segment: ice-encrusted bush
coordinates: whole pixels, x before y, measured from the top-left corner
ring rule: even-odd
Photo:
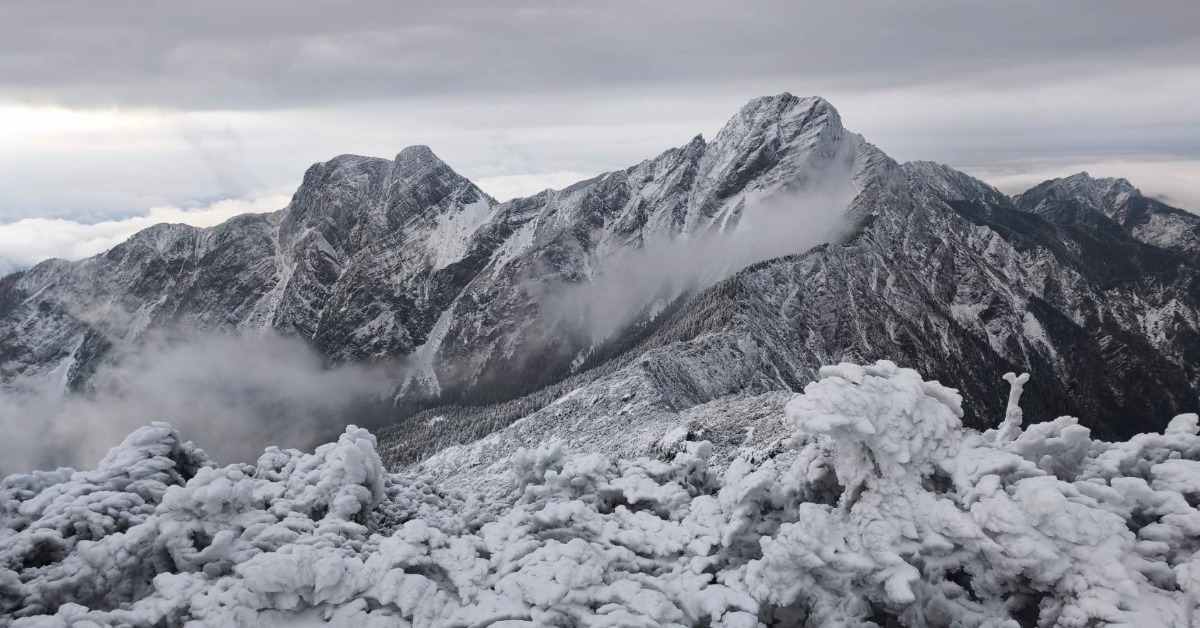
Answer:
[[[679,440],[666,459],[611,460],[598,454],[569,454],[558,442],[516,452],[512,459],[512,491],[502,498],[441,490],[429,480],[384,472],[372,435],[355,427],[312,454],[270,448],[255,464],[220,467],[163,423],[134,432],[93,471],[60,470],[8,477],[0,487],[0,626],[252,626],[324,621],[341,626],[716,626],[805,625],[1008,626],[1189,625],[1200,595],[1200,442],[1197,415],[1180,415],[1163,434],[1144,434],[1122,443],[1099,442],[1069,416],[1024,428],[1018,401],[1027,377],[1008,376],[1013,388],[1008,411],[997,429],[982,434],[961,428],[962,404],[956,392],[887,362],[829,367],[785,408],[795,435],[790,449],[776,456],[746,450],[720,477],[708,468],[709,444]]]

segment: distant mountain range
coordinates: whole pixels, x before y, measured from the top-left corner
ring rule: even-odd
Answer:
[[[1029,417],[1081,416],[1102,438],[1158,429],[1175,413],[1196,410],[1200,379],[1200,217],[1148,198],[1124,179],[1094,179],[1085,173],[1049,181],[1013,198],[950,167],[928,162],[898,163],[842,125],[837,111],[826,100],[784,94],[748,102],[710,142],[698,137],[637,166],[500,204],[422,146],[406,148],[392,160],[343,155],[311,167],[289,205],[276,213],[242,216],[208,229],[164,224],[145,230],[104,254],[76,262],[52,260],[0,279],[0,382],[45,378],[84,395],[97,369],[137,349],[148,333],[275,332],[306,339],[333,364],[398,359],[406,365],[394,399],[396,418],[408,417],[384,439],[396,461],[413,461],[445,446],[471,441],[527,416],[523,426],[616,425],[625,405],[676,415],[699,405],[804,387],[822,364],[887,358],[961,390],[976,426],[1002,416],[1004,371],[1032,372],[1024,403]],[[511,430],[497,449],[521,441]]]

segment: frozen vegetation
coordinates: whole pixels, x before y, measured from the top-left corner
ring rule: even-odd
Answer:
[[[512,455],[508,494],[441,489],[431,480],[385,472],[372,434],[353,427],[312,454],[269,448],[256,463],[219,467],[166,423],[140,428],[91,471],[60,470],[7,477],[0,489],[0,624],[16,626],[391,626],[791,626],[795,625],[1010,626],[1189,625],[1200,596],[1200,443],[1196,414],[1177,415],[1163,434],[1142,434],[1124,442],[1101,442],[1071,417],[1025,426],[1018,402],[1028,377],[1007,376],[1012,388],[1007,414],[987,433],[964,429],[959,393],[882,360],[873,366],[831,365],[769,421],[783,421],[793,435],[785,448],[743,450],[720,474],[709,468],[710,444],[669,437],[663,457],[614,460],[599,454],[569,453],[553,442]]]

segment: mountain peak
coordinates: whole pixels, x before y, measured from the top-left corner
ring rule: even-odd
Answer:
[[[397,155],[394,161],[398,164],[406,162],[416,162],[428,164],[445,164],[427,145],[412,145],[401,150]]]
[[[1149,198],[1125,178],[1094,178],[1086,171],[1066,177],[1046,181],[1013,198],[1017,205],[1022,210],[1040,215],[1059,224],[1083,225],[1119,237],[1128,237],[1161,248],[1193,255],[1200,252],[1200,217]]]
[[[718,133],[706,150],[704,175],[715,183],[714,190],[718,198],[726,198],[740,190],[751,180],[775,171],[763,180],[782,184],[808,169],[807,161],[828,162],[837,152],[845,134],[839,115],[829,102],[819,97],[800,98],[786,92],[777,95],[755,98],[742,107]]]
[[[1115,178],[1093,177],[1087,170],[1075,174],[1045,182],[1043,185],[1051,185],[1066,189],[1072,189],[1093,188],[1097,189],[1124,188],[1138,190],[1125,178]]]
[[[758,109],[766,107],[791,108],[797,106],[817,106],[834,108],[825,98],[816,95],[804,97],[796,96],[786,91],[775,95],[762,96],[753,98],[745,104],[741,110]]]
[[[442,160],[426,145],[413,145],[402,149],[396,156],[392,164],[392,171],[402,179],[423,179],[431,177],[448,177],[452,179],[462,179],[451,167]]]
[[[1140,191],[1125,179],[1113,178],[1093,178],[1087,171],[1065,177],[1048,180],[1013,198],[1019,209],[1041,216],[1059,225],[1082,225],[1117,239],[1129,237],[1130,221],[1142,213],[1133,206],[1141,204],[1130,202],[1143,197]]]
[[[1069,199],[1099,210],[1108,215],[1112,216],[1118,206],[1122,205],[1130,199],[1142,196],[1142,192],[1125,178],[1094,178],[1086,170],[1069,176],[1046,181],[1032,188],[1019,196],[1028,200],[1044,198],[1059,200]]]
[[[778,95],[755,98],[747,103],[718,133],[712,144],[720,146],[731,146],[743,149],[768,143],[774,143],[781,147],[801,140],[805,143],[827,143],[835,141],[841,137],[843,130],[840,116],[835,108],[826,100],[817,96],[801,98],[786,92]]]
[[[1047,190],[1060,195],[1076,196],[1082,194],[1087,195],[1093,193],[1097,186],[1097,180],[1090,175],[1087,171],[1083,171],[1068,176],[1050,180],[1045,183]]]
[[[777,126],[798,131],[816,123],[825,122],[837,127],[841,126],[840,116],[832,104],[820,96],[798,97],[786,92],[777,95],[754,98],[744,105],[722,131],[731,130],[743,127]]]
[[[394,192],[401,188],[421,188],[430,191],[436,189],[441,191],[437,194],[448,194],[455,190],[466,190],[466,196],[477,197],[484,195],[473,183],[458,173],[439,157],[426,145],[413,145],[402,149],[392,162],[390,176],[387,184]],[[433,204],[432,199],[425,199]]]

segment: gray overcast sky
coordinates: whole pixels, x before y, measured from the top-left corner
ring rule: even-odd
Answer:
[[[0,224],[0,271],[51,255],[80,256],[121,239],[131,229],[160,218],[208,224],[233,213],[283,205],[308,165],[345,152],[390,156],[408,144],[425,143],[459,171],[503,199],[635,163],[701,133],[711,136],[748,98],[785,91],[825,96],[839,108],[846,124],[899,160],[931,159],[962,168],[1009,191],[1079,170],[1127,177],[1147,191],[1193,211],[1200,207],[1200,7],[1196,0],[1108,1],[714,2],[705,0],[603,3],[268,0],[225,2],[0,0]]]

